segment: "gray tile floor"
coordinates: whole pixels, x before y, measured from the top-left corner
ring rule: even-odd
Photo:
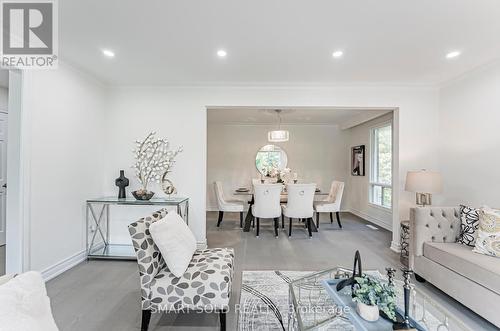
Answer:
[[[241,233],[237,215],[226,215],[220,229],[216,227],[216,213],[207,213],[207,236],[209,247],[233,247],[236,253],[235,274],[231,304],[238,304],[242,270],[293,270],[316,271],[339,265],[350,267],[356,249],[360,250],[364,268],[382,269],[388,266],[399,268],[399,256],[388,248],[392,235],[383,229],[373,230],[367,227],[365,222],[350,214],[342,214],[344,229],[340,231],[336,224],[331,225],[325,217],[322,221],[320,232],[314,235],[314,239],[308,239],[306,231],[297,225],[294,229],[293,235],[290,240],[284,232],[280,232],[280,237],[276,240],[270,223],[263,222],[260,237],[256,238],[254,233]],[[48,293],[51,298],[54,316],[61,330],[81,331],[140,330],[140,312],[139,281],[137,267],[134,262],[118,261],[91,261],[83,263],[47,283]],[[214,314],[157,314],[152,317],[150,330],[218,330],[218,316]],[[494,327],[429,284],[420,285],[453,313],[458,315],[474,330],[496,330]],[[231,311],[228,315],[228,330],[236,330],[237,316]]]

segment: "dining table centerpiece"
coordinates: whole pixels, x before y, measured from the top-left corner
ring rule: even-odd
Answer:
[[[131,193],[137,200],[149,200],[153,197],[155,193],[147,189],[150,183],[160,183],[165,174],[169,173],[171,168],[175,162],[176,156],[182,151],[182,147],[172,150],[171,151],[169,141],[165,138],[156,138],[156,132],[152,132],[147,135],[145,139],[135,141],[135,149],[133,150],[135,161],[135,163],[132,167],[135,171],[136,176],[143,187]]]
[[[276,168],[273,168],[268,171],[267,176],[267,177],[275,179],[277,183],[288,184],[291,180],[291,169],[289,168],[280,169]]]

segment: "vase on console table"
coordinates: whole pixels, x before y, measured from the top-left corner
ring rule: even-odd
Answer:
[[[128,185],[129,187],[129,179],[125,177],[124,172],[124,170],[120,170],[120,175],[115,181],[115,185],[120,188],[119,189],[118,198],[121,199],[125,199],[126,197],[126,193],[125,189]]]

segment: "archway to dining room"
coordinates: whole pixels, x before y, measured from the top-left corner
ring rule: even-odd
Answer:
[[[393,108],[287,107],[207,107],[207,163],[206,167],[207,235],[209,244],[230,245],[240,241],[257,240],[256,244],[268,245],[278,234],[278,241],[291,240],[282,246],[288,247],[309,238],[306,220],[296,219],[291,224],[286,217],[278,220],[278,232],[274,232],[275,220],[261,220],[259,234],[256,229],[250,206],[253,202],[254,183],[282,183],[281,205],[287,205],[287,183],[315,184],[314,205],[318,205],[336,195],[340,196],[337,210],[315,212],[312,221],[312,240],[336,241],[336,237],[355,232],[382,233],[389,239],[383,244],[386,248],[391,245],[394,219],[398,218],[398,193],[392,186],[399,181],[398,170],[398,110]],[[343,193],[332,187],[334,182],[342,183]]]

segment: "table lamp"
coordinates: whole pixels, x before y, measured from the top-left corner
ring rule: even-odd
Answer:
[[[432,198],[431,194],[437,193],[441,193],[443,189],[443,185],[442,178],[441,174],[437,172],[428,171],[424,169],[420,171],[409,171],[406,176],[405,191],[416,192],[416,204],[420,206],[432,205]]]

